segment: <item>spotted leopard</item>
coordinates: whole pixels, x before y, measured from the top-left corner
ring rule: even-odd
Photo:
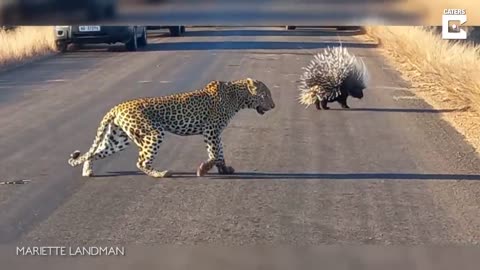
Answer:
[[[219,174],[234,174],[234,168],[226,165],[223,153],[221,134],[235,114],[240,110],[246,108],[255,109],[260,115],[276,107],[269,89],[263,82],[249,78],[240,80],[228,81],[211,81],[202,89],[189,92],[159,97],[140,98],[123,102],[112,108],[102,119],[93,143],[89,150],[82,155],[78,149],[71,154],[68,163],[73,167],[83,164],[82,176],[93,177],[92,161],[103,159],[123,150],[133,142],[139,147],[139,156],[136,164],[137,168],[149,176],[159,178],[172,176],[172,172],[168,169],[163,171],[152,168],[153,161],[157,154],[166,132],[182,136],[203,135],[207,148],[208,160],[201,163],[197,170],[197,176],[203,176],[216,165]]]

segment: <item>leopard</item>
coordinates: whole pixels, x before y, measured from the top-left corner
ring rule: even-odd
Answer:
[[[175,135],[184,136],[202,135],[207,149],[208,159],[200,163],[195,174],[199,177],[205,176],[215,165],[219,174],[225,175],[234,174],[236,170],[231,166],[227,166],[223,152],[222,135],[224,130],[239,111],[245,109],[254,109],[258,114],[262,115],[276,107],[269,87],[262,81],[248,77],[247,78],[228,81],[212,80],[202,88],[193,91],[153,97],[141,97],[121,102],[111,108],[103,117],[98,127],[93,143],[87,152],[82,154],[78,149],[71,153],[67,163],[73,167],[83,164],[82,177],[93,177],[93,161],[104,159],[118,152],[125,150],[133,142],[138,148],[138,158],[135,166],[146,175],[156,178],[166,178],[174,175],[171,170],[159,170],[151,167],[167,132]]]

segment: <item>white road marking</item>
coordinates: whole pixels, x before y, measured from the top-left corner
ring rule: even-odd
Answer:
[[[138,81],[138,83],[143,83],[141,84],[146,83],[150,83],[153,81],[149,80],[141,80],[143,81]]]
[[[400,100],[420,100],[422,99],[416,96],[393,96],[393,99],[397,101]]]
[[[65,82],[68,80],[62,79],[54,79],[50,80],[46,80],[45,82]]]
[[[24,180],[20,180],[4,181],[0,181],[0,185],[4,185],[13,184],[13,185],[18,184],[25,184],[31,182],[31,180],[27,179],[22,179]]]
[[[407,87],[390,86],[374,86],[369,88],[374,89],[391,90],[398,90],[409,91],[412,89]]]

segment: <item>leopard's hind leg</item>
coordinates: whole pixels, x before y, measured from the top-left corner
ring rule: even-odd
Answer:
[[[131,143],[129,139],[127,134],[119,127],[112,123],[108,126],[103,138],[99,145],[92,156],[84,161],[82,171],[82,176],[87,177],[93,176],[93,169],[92,165],[93,161],[103,159],[108,157],[127,148]]]
[[[127,133],[131,139],[135,142],[139,148],[139,154],[137,162],[137,168],[149,176],[156,178],[163,178],[172,176],[172,172],[168,170],[161,171],[153,168],[152,164],[155,158],[158,153],[159,148],[163,140],[165,135],[163,131],[164,130],[160,130],[145,128],[137,130],[132,130]]]
[[[92,158],[98,150],[99,146],[105,139],[105,134],[110,130],[116,116],[114,108],[105,115],[100,123],[99,127],[97,128],[97,132],[93,142],[90,148],[86,153],[82,154],[77,150],[70,154],[70,158],[68,160],[68,164],[73,167],[78,166],[87,162],[87,169],[90,165],[89,164]]]
[[[89,176],[93,175],[91,164],[93,161],[103,159],[108,157],[118,152],[125,150],[131,143],[131,142],[127,134],[119,127],[114,124],[111,124],[110,128],[105,135],[104,139],[92,158],[84,163],[83,172],[84,176]]]

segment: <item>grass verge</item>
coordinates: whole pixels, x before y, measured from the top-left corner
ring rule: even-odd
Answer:
[[[22,26],[10,31],[0,30],[0,68],[12,64],[16,64],[34,57],[38,57],[55,51],[55,43],[53,27],[49,26]]]
[[[480,154],[480,46],[464,43],[454,43],[442,40],[440,36],[434,32],[421,27],[406,27],[374,26],[366,29],[368,35],[379,40],[385,56],[407,81],[411,82],[415,94],[437,109],[450,109],[454,112],[442,113],[442,117],[458,130]]]

